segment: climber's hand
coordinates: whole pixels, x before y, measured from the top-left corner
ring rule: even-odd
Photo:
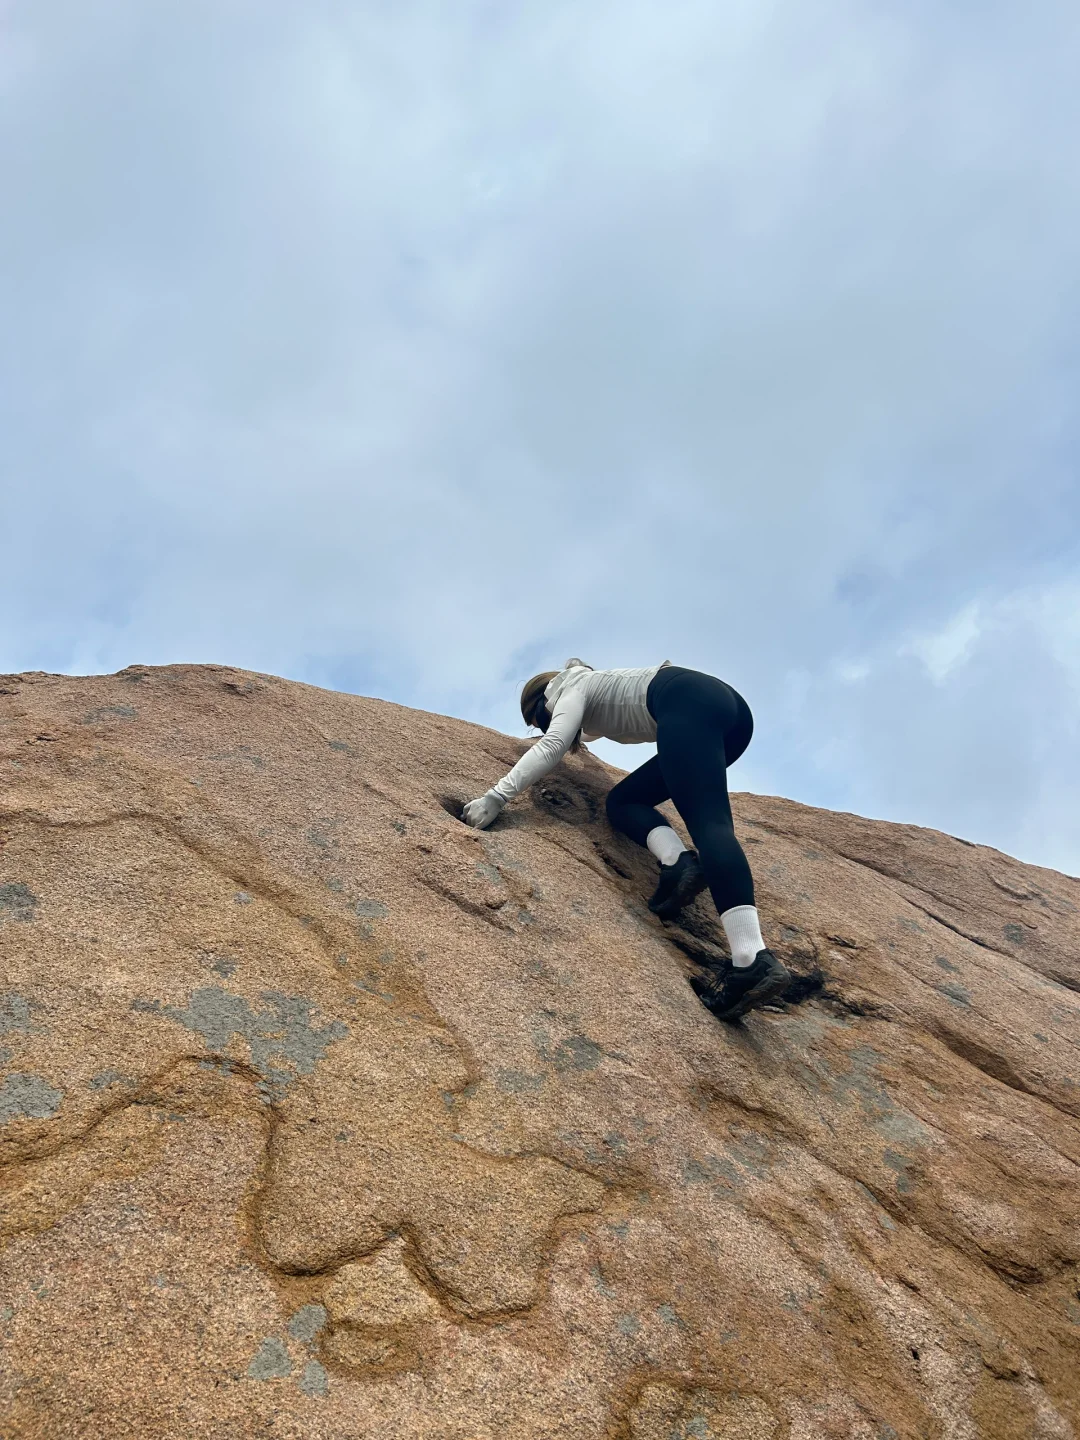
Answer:
[[[462,818],[466,824],[479,829],[487,828],[499,815],[504,807],[505,802],[495,795],[489,793],[465,805],[462,814]]]

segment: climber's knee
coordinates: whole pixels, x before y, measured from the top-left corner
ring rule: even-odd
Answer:
[[[628,802],[620,792],[621,782],[608,792],[605,802],[605,809],[608,820],[613,829],[626,832],[628,823]]]

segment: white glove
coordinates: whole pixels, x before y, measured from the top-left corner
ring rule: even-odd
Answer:
[[[470,802],[463,807],[462,818],[465,823],[475,828],[485,829],[499,816],[506,802],[496,795],[489,792],[483,796]]]

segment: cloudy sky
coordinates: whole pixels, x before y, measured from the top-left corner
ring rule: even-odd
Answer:
[[[598,667],[672,660],[718,673],[744,691],[757,716],[757,735],[732,784],[942,829],[1080,874],[1080,501],[1077,384],[1080,367],[1080,11],[1072,0],[591,0],[0,0],[0,670],[111,671],[133,662],[219,661],[447,712],[521,733],[515,698],[522,679],[578,653]]]

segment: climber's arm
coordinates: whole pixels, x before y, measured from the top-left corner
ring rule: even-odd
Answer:
[[[466,822],[483,829],[494,820],[508,802],[551,771],[569,750],[582,728],[586,704],[584,685],[576,684],[566,688],[557,700],[547,732],[537,740],[503,779],[483,796],[466,806],[462,816]]]

